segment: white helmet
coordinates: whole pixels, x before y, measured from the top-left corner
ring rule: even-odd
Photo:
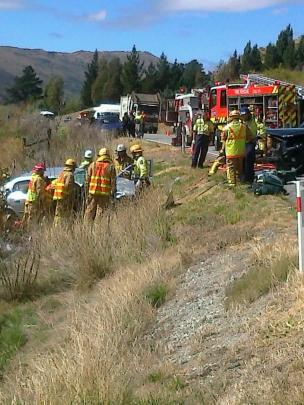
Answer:
[[[124,144],[121,144],[117,145],[116,151],[119,152],[127,151],[126,150],[126,146]]]
[[[92,159],[93,158],[93,154],[92,150],[89,149],[85,151],[84,157],[88,159]]]

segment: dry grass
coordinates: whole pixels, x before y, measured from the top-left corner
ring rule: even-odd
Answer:
[[[252,265],[242,276],[227,287],[226,292],[226,308],[234,307],[240,304],[244,304],[253,302],[260,297],[276,287],[281,283],[287,280],[290,272],[296,269],[297,263],[297,257],[295,245],[290,248],[291,242],[286,240],[282,240],[273,244],[274,243],[262,244],[254,247],[254,251],[252,257]]]

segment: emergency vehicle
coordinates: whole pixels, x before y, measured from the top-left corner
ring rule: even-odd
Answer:
[[[227,118],[230,111],[244,107],[250,107],[255,116],[261,116],[267,127],[274,128],[291,128],[299,126],[304,120],[304,87],[295,85],[287,82],[273,79],[257,74],[240,75],[244,82],[243,84],[231,84],[213,86],[210,90],[209,105],[212,120],[220,127],[227,122]]]

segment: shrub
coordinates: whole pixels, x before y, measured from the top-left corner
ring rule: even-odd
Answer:
[[[158,282],[148,287],[145,292],[145,296],[149,303],[155,308],[159,308],[165,301],[168,293],[168,289],[167,285],[163,282]]]

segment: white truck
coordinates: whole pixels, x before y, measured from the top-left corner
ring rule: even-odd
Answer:
[[[143,111],[145,116],[145,132],[150,133],[157,133],[158,129],[158,125],[161,105],[160,100],[160,94],[155,94],[132,93],[132,94],[125,96],[121,96],[120,109],[120,119],[122,120],[125,113],[132,113],[136,114]]]

